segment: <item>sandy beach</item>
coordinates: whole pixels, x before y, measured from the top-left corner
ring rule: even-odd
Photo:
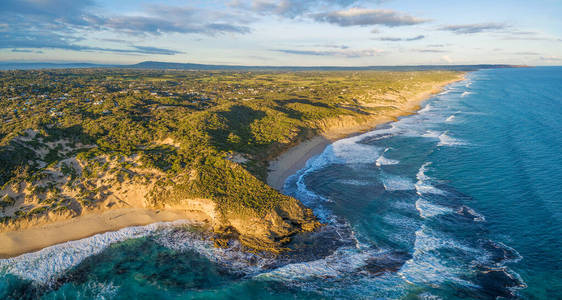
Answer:
[[[0,233],[0,258],[13,257],[25,253],[36,251],[46,247],[65,242],[75,240],[86,238],[96,234],[118,230],[125,227],[145,225],[158,222],[166,222],[184,219],[197,222],[206,222],[209,218],[207,215],[198,211],[192,211],[177,209],[165,209],[157,210],[138,208],[126,208],[106,211],[100,214],[90,214],[74,218],[69,220],[56,222],[49,224],[30,228],[19,231],[15,231]]]
[[[0,233],[0,258],[12,257],[25,253],[39,250],[49,246],[73,240],[77,240],[101,233],[118,230],[125,227],[151,224],[151,223],[171,221],[186,219],[197,222],[209,222],[214,217],[204,213],[203,207],[191,207],[191,210],[171,208],[156,210],[145,208],[124,208],[107,210],[103,212],[87,214],[71,219],[38,226],[33,226],[26,229]],[[307,160],[323,151],[327,145],[339,139],[371,130],[378,125],[393,121],[399,117],[415,113],[420,107],[420,103],[427,99],[432,95],[441,91],[444,86],[456,81],[462,80],[464,76],[457,79],[437,85],[431,89],[413,96],[390,113],[365,119],[362,123],[347,124],[343,123],[327,130],[321,135],[314,137],[295,146],[282,153],[279,157],[270,163],[267,183],[277,190],[281,190],[287,178],[305,166]]]
[[[274,188],[281,191],[287,178],[295,173],[304,167],[309,159],[321,153],[330,144],[340,139],[372,130],[376,128],[376,126],[397,120],[397,118],[413,114],[421,108],[420,104],[432,96],[442,91],[444,87],[454,82],[460,81],[464,79],[464,75],[456,79],[434,86],[432,89],[422,92],[411,97],[405,102],[393,111],[383,116],[374,116],[366,122],[354,126],[344,127],[336,126],[325,131],[322,135],[316,136],[293,147],[287,150],[274,160],[270,162],[268,173],[267,183]]]

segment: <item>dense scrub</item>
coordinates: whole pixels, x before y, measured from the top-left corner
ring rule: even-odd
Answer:
[[[85,69],[79,70],[12,71],[0,72],[0,184],[3,188],[2,208],[15,204],[8,195],[7,186],[20,182],[33,182],[32,177],[56,166],[68,177],[94,178],[103,165],[79,172],[59,164],[65,159],[76,158],[84,164],[104,157],[113,162],[123,162],[115,173],[136,174],[127,171],[138,167],[165,173],[156,183],[150,202],[155,206],[169,200],[170,191],[183,197],[206,198],[216,202],[220,211],[247,211],[263,216],[292,199],[277,192],[264,183],[267,172],[267,162],[288,147],[321,131],[320,121],[347,116],[361,118],[382,113],[419,91],[430,89],[433,84],[454,79],[459,73],[446,71],[400,72],[221,72]],[[0,211],[0,217],[24,215],[45,213],[46,208],[24,205],[10,213]],[[243,161],[234,162],[233,156],[243,157]],[[135,166],[125,164],[135,160]]]

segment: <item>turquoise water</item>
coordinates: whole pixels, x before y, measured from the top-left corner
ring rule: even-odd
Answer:
[[[437,299],[465,298],[480,299],[508,298],[553,299],[562,298],[562,131],[562,68],[557,67],[484,70],[470,73],[465,81],[451,85],[442,93],[427,101],[420,113],[383,126],[372,132],[335,142],[286,182],[285,192],[305,202],[327,225],[319,233],[298,237],[292,245],[293,254],[278,259],[240,252],[236,243],[230,249],[215,249],[205,236],[190,224],[178,223],[129,228],[54,247],[8,260],[0,260],[0,299],[73,299],[78,298],[123,299],[129,298],[162,299],[324,299],[329,298],[370,299],[374,298]]]

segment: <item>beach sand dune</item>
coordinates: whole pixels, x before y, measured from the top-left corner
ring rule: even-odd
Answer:
[[[115,208],[87,214],[70,219],[35,226],[21,227],[25,229],[14,230],[0,233],[0,258],[11,257],[68,241],[81,239],[97,234],[121,229],[126,227],[144,225],[154,223],[186,219],[191,221],[212,224],[214,216],[204,213],[208,210],[191,207],[192,210],[173,208],[158,209],[144,208],[140,204],[135,207]],[[460,75],[457,79],[435,85],[431,88],[414,95],[399,103],[391,110],[383,115],[370,115],[358,121],[354,119],[339,119],[323,124],[323,133],[288,149],[274,160],[270,162],[267,183],[277,190],[281,190],[287,178],[305,166],[307,160],[323,151],[327,145],[336,140],[371,130],[378,125],[397,120],[398,117],[412,114],[419,110],[421,103],[432,95],[441,91],[444,86],[464,78]],[[129,202],[135,199],[125,199]]]

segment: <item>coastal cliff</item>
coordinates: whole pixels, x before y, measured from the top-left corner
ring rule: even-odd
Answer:
[[[0,160],[2,165],[0,185],[0,256],[11,256],[57,243],[123,227],[179,219],[190,219],[204,225],[212,235],[217,246],[226,248],[232,240],[237,240],[249,250],[279,253],[295,234],[314,230],[321,225],[310,210],[297,200],[279,193],[283,180],[315,151],[304,153],[292,151],[312,141],[317,151],[328,142],[414,112],[421,101],[448,83],[462,78],[462,73],[445,71],[403,72],[329,72],[240,74],[233,72],[205,73],[146,71],[74,70],[71,77],[63,71],[46,74],[67,85],[82,87],[72,90],[45,88],[56,101],[33,100],[33,90],[25,92],[16,89],[14,100],[4,108],[13,113],[1,127]],[[28,73],[20,72],[12,77],[6,76],[5,81],[27,78]],[[40,85],[33,75],[21,87]],[[167,76],[165,81],[150,81],[159,76]],[[37,240],[28,237],[41,235],[51,237]],[[22,112],[21,106],[30,107]]]

